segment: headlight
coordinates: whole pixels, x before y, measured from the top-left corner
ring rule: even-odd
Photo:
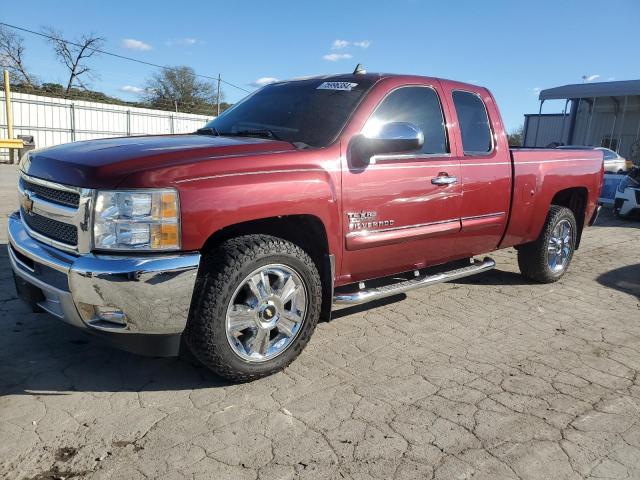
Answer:
[[[170,189],[157,190],[98,191],[96,197],[94,216],[93,236],[95,249],[122,250],[175,250],[180,248],[180,230],[178,200],[177,191]]]

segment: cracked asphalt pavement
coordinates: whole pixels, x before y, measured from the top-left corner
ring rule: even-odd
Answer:
[[[337,309],[332,322],[320,324],[307,349],[286,371],[249,384],[231,385],[188,360],[144,358],[110,349],[46,314],[33,314],[16,299],[6,252],[6,213],[16,204],[13,167],[0,167],[0,232],[0,477],[11,479],[93,478],[98,479],[324,479],[581,479],[640,479],[640,223],[618,220],[606,214],[586,234],[567,275],[555,285],[537,285],[520,278],[513,249],[494,253],[498,269],[487,274],[429,288],[367,306]]]

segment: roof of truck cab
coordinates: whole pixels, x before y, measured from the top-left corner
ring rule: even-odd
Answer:
[[[274,83],[281,83],[289,81],[314,80],[350,80],[363,79],[375,80],[386,77],[391,76],[390,74],[378,73],[368,73],[362,73],[356,74],[352,73],[319,75],[307,76],[298,77],[286,80],[284,80]]]
[[[375,82],[382,79],[389,78],[405,79],[409,82],[417,79],[426,80],[436,80],[441,82],[454,83],[459,86],[464,86],[475,89],[484,89],[484,87],[460,81],[435,77],[418,75],[371,72],[357,74],[351,73],[335,74],[319,75],[302,77],[298,77],[286,80],[282,80],[272,83],[277,84],[296,81],[311,80],[342,81],[358,82],[358,80],[365,79]]]

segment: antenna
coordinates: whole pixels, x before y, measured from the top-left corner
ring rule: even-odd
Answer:
[[[365,68],[364,67],[361,63],[358,63],[355,68],[353,72],[354,75],[366,74],[367,73]]]

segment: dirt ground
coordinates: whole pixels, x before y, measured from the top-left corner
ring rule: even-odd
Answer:
[[[361,307],[336,310],[333,321],[321,324],[301,357],[282,373],[248,384],[232,385],[188,361],[139,357],[110,349],[46,314],[33,314],[16,299],[6,252],[6,215],[16,204],[14,168],[1,166],[0,181],[0,478],[193,479],[287,479],[291,478],[424,479],[640,479],[640,223],[615,219],[605,213],[594,228],[588,229],[567,275],[556,285],[534,285],[519,277],[513,249],[495,253],[498,269],[487,274],[429,288]]]

